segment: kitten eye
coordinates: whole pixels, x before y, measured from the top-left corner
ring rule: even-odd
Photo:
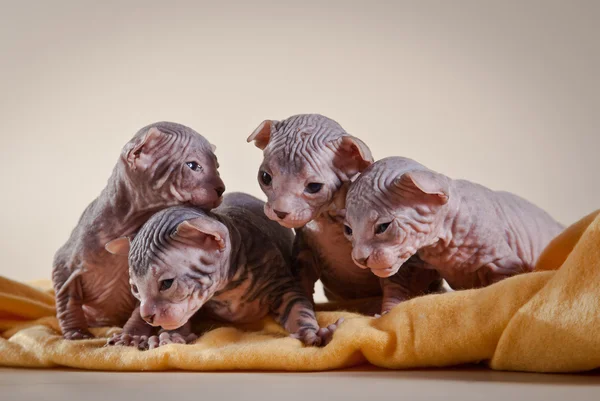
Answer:
[[[344,225],[344,231],[347,236],[351,236],[353,232],[353,231],[348,225]]]
[[[131,290],[133,294],[138,294],[139,291],[138,290],[137,286],[133,284],[131,286]]]
[[[160,282],[160,292],[168,290],[172,285],[174,281],[174,279],[168,279]]]
[[[262,182],[265,186],[270,186],[272,181],[272,179],[271,175],[264,171],[263,170],[260,174],[260,178]]]
[[[305,191],[308,193],[313,194],[317,193],[322,189],[323,185],[324,184],[318,183],[310,183],[306,186]]]
[[[390,222],[386,223],[384,223],[377,226],[375,230],[375,234],[381,234],[385,232],[390,225],[392,223]]]
[[[196,171],[201,171],[202,169],[202,168],[197,162],[193,162],[194,161],[190,162],[186,162],[186,164],[191,170]]]

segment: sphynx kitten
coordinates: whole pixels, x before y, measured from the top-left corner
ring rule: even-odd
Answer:
[[[326,328],[320,328],[316,320],[312,304],[291,271],[292,231],[267,219],[263,211],[263,202],[247,194],[233,193],[225,196],[222,205],[210,212],[184,206],[171,207],[152,216],[131,241],[127,238],[119,238],[107,244],[107,249],[116,253],[129,255],[131,291],[140,302],[140,324],[148,323],[164,330],[158,337],[131,336],[120,339],[117,345],[135,346],[139,348],[154,348],[164,344],[189,342],[189,320],[201,308],[203,315],[224,321],[242,323],[257,321],[271,314],[287,331],[307,345],[326,345],[340,321]]]
[[[346,232],[353,245],[352,257],[358,265],[380,277],[388,277],[402,270],[406,261],[415,254],[425,262],[425,267],[439,272],[453,289],[466,289],[486,286],[507,277],[532,270],[541,252],[552,239],[562,231],[563,227],[544,211],[527,201],[511,193],[495,191],[465,180],[454,180],[431,170],[412,160],[400,157],[390,157],[374,163],[352,184],[347,197]]]
[[[188,204],[209,208],[215,207],[219,204],[225,188],[218,172],[218,163],[211,144],[192,129],[176,123],[160,122],[143,128],[126,144],[107,184],[99,196],[85,210],[67,242],[57,252],[54,259],[52,276],[56,297],[57,315],[64,338],[73,340],[93,337],[87,327],[121,325],[130,317],[135,306],[135,298],[130,294],[127,258],[110,254],[104,247],[109,240],[133,233],[156,211],[173,205]]]
[[[352,247],[345,237],[343,223],[346,193],[352,179],[374,161],[369,148],[361,140],[348,134],[337,122],[318,114],[294,115],[283,121],[266,120],[248,137],[248,142],[253,141],[257,147],[263,150],[264,158],[258,173],[258,181],[268,200],[265,206],[265,214],[271,219],[286,227],[295,228],[297,233],[294,248],[295,270],[308,294],[312,296],[315,282],[320,279],[323,283],[326,296],[331,300],[348,300],[369,297],[383,296],[382,312],[386,312],[399,302],[428,291],[430,284],[438,279],[438,287],[441,281],[436,272],[421,269],[422,262],[416,256],[408,263],[413,267],[404,270],[397,275],[382,280],[356,267],[351,257]]]

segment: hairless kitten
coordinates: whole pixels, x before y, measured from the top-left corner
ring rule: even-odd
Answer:
[[[374,163],[352,184],[347,197],[346,232],[353,245],[352,257],[361,268],[371,270],[376,276],[387,277],[396,274],[410,257],[416,254],[424,261],[426,268],[436,270],[454,289],[465,289],[486,286],[509,276],[532,270],[541,252],[550,241],[563,230],[563,226],[538,207],[512,193],[493,191],[480,185],[463,180],[454,180],[435,172],[412,160],[400,157],[390,157]]]
[[[408,263],[413,267],[404,270],[397,275],[382,280],[356,267],[351,258],[352,247],[344,236],[343,222],[346,192],[351,180],[374,161],[369,149],[361,140],[348,134],[338,123],[322,115],[307,114],[294,116],[282,121],[265,120],[248,138],[248,142],[253,141],[257,147],[263,150],[264,159],[258,173],[258,181],[268,200],[265,206],[265,213],[271,219],[286,227],[295,228],[297,234],[294,249],[295,269],[307,292],[312,296],[315,282],[321,278],[328,299],[345,300],[383,295],[382,311],[386,312],[396,303],[427,291],[432,282],[439,278],[436,272],[421,269],[422,262],[416,256]]]
[[[173,342],[186,343],[191,318],[201,307],[204,314],[224,321],[241,323],[256,321],[270,314],[290,333],[307,345],[326,345],[339,322],[321,330],[316,320],[312,304],[291,272],[292,231],[267,219],[263,211],[263,202],[247,194],[233,193],[225,196],[222,205],[210,212],[183,206],[171,207],[152,216],[131,241],[124,237],[112,241],[105,246],[112,252],[129,255],[131,291],[141,303],[137,324],[143,325],[147,323],[165,330],[158,337],[130,336],[121,339],[116,344],[149,348]]]
[[[126,144],[107,184],[99,196],[85,210],[69,239],[56,253],[53,266],[53,282],[56,294],[57,315],[64,338],[69,339],[81,339],[93,337],[87,327],[114,325],[122,325],[132,313],[136,302],[129,291],[127,258],[110,254],[104,247],[106,242],[117,237],[133,233],[156,211],[172,205],[187,204],[210,208],[218,206],[225,188],[217,170],[218,165],[213,146],[204,138],[190,128],[170,122],[160,122],[143,128]]]

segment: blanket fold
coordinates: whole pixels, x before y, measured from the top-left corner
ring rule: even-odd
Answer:
[[[346,320],[335,333],[332,343],[323,348],[303,347],[299,341],[291,338],[270,318],[253,325],[230,327],[211,327],[192,345],[170,345],[149,351],[118,347],[104,347],[107,337],[119,328],[91,329],[98,338],[84,341],[66,341],[61,338],[54,308],[54,298],[47,284],[32,286],[0,277],[0,366],[40,368],[65,367],[98,370],[136,371],[177,369],[190,370],[265,370],[313,371],[345,368],[368,362],[386,368],[442,367],[466,363],[486,362],[492,369],[547,372],[573,372],[600,368],[600,214],[599,210],[570,227],[552,242],[541,257],[535,272],[510,278],[486,288],[420,297],[399,305],[382,318],[376,319],[349,312],[324,311],[317,313],[320,325],[333,323],[343,315]]]

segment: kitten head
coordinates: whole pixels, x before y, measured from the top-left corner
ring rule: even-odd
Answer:
[[[218,162],[214,153],[215,147],[199,134],[190,128],[179,124],[167,122],[159,122],[143,128],[124,146],[120,159],[126,168],[127,175],[135,187],[137,192],[144,195],[144,201],[165,206],[187,204],[210,209],[219,205],[225,188],[218,171]]]
[[[443,218],[444,205],[449,201],[449,179],[441,174],[436,173],[409,159],[397,157],[381,159],[365,170],[350,187],[346,201],[345,234],[353,244],[352,258],[360,268],[369,268],[378,277],[388,277],[395,274],[405,262],[421,248],[433,244],[437,241]]]
[[[218,291],[225,278],[230,250],[230,241],[228,228],[212,215],[193,208],[179,206],[164,210],[154,215],[132,239],[122,237],[108,243],[105,248],[113,254],[129,254],[130,282],[132,293],[140,302],[140,314],[149,324],[169,330],[181,327]]]
[[[258,173],[258,181],[268,200],[264,207],[265,213],[269,218],[288,228],[302,227],[321,213],[330,205],[335,194],[341,186],[373,162],[370,150],[362,141],[346,133],[338,123],[326,117],[315,114],[307,114],[294,116],[282,121],[264,120],[250,136],[248,142],[253,141],[257,147],[263,150],[264,158]]]

